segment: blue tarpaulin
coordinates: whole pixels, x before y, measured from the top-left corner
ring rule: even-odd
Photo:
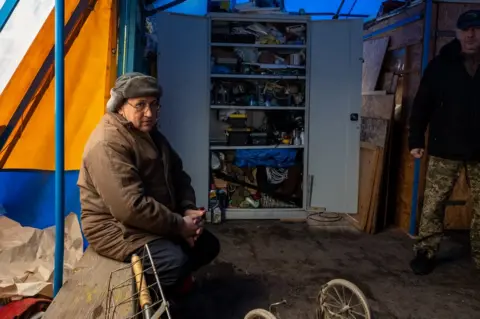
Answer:
[[[302,8],[307,14],[312,13],[336,13],[342,1],[343,0],[284,0],[285,11],[298,13]],[[345,0],[340,13],[343,14],[368,15],[376,15],[383,0]],[[208,0],[186,0],[185,2],[167,10],[171,12],[202,15],[207,13]],[[171,0],[158,0],[154,2],[154,6],[163,6],[173,1]],[[237,0],[237,4],[248,2],[248,0]],[[330,19],[332,16],[325,16],[324,19]]]

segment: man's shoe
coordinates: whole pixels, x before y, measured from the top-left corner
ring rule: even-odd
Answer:
[[[188,311],[188,305],[189,299],[192,293],[196,287],[196,282],[195,278],[191,275],[189,275],[183,280],[175,286],[171,287],[165,292],[169,305],[169,311],[172,318],[180,318],[184,317],[186,309]],[[160,317],[162,319],[165,317]]]
[[[189,275],[183,280],[173,287],[173,288],[172,292],[173,296],[184,296],[190,294],[194,289],[196,285],[196,283],[195,278],[191,275]]]
[[[435,267],[435,261],[433,257],[429,257],[427,252],[425,251],[418,251],[414,259],[410,262],[410,266],[415,275],[427,275],[431,273],[434,269]]]

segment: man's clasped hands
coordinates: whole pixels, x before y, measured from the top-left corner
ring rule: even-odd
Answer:
[[[205,214],[205,209],[192,210],[194,209],[189,209],[185,211],[183,219],[184,221],[181,232],[182,237],[186,240],[191,247],[194,247],[195,242],[202,233],[204,228],[204,221],[203,217]]]

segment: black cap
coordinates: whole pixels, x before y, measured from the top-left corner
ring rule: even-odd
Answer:
[[[457,28],[463,30],[474,27],[480,27],[480,10],[470,10],[465,12],[460,15],[457,21]]]

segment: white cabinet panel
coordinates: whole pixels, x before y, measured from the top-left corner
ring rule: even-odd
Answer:
[[[309,75],[309,103],[310,107],[308,149],[308,174],[313,177],[313,185],[311,191],[311,206],[324,208],[329,212],[350,213],[356,213],[358,204],[358,193],[360,134],[361,85],[363,39],[363,20],[323,20],[310,22],[309,47],[310,64]],[[357,120],[350,118],[356,116]]]
[[[209,53],[208,19],[204,17],[167,13],[160,13],[156,15],[157,22],[158,52],[158,78],[164,92],[161,100],[162,108],[160,112],[159,128],[182,158],[185,171],[191,176],[197,199],[197,206],[202,207],[208,207],[209,167],[209,109],[208,105],[210,95],[209,74]]]

